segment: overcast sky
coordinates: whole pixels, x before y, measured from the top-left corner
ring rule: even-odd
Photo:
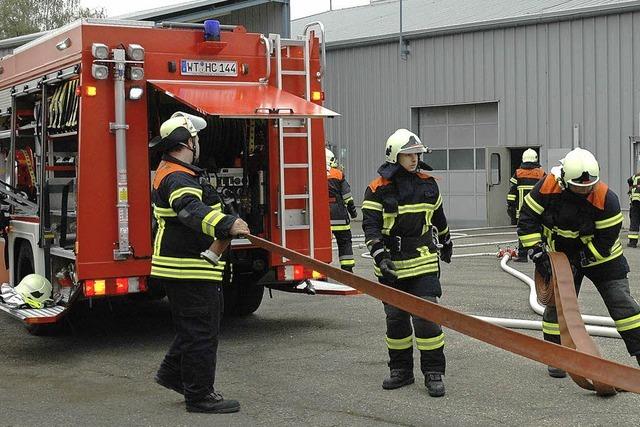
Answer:
[[[103,0],[81,0],[82,6],[91,8],[104,7],[107,11],[107,15],[113,16],[150,9],[183,3],[182,1],[170,0],[138,0],[134,1],[128,0],[110,0],[108,3]],[[334,9],[355,6],[369,3],[369,0],[290,0],[291,8],[291,17],[294,19],[329,10],[331,2]]]

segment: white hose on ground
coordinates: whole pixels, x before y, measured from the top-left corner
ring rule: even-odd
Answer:
[[[538,303],[534,280],[525,274],[507,265],[507,263],[510,259],[510,254],[503,255],[501,262],[501,266],[504,271],[519,279],[530,287],[529,299],[529,303],[531,307],[537,314],[542,315],[544,311],[544,307]],[[603,326],[614,327],[615,323],[611,317],[588,315],[582,315],[583,321],[587,324]]]
[[[474,315],[473,317],[502,327],[519,329],[542,330],[542,321],[502,318],[479,316]],[[620,336],[614,328],[590,325],[585,325],[588,333],[593,336],[597,336],[613,338],[620,338]]]
[[[485,256],[489,256],[496,257],[496,253],[494,252],[486,252],[482,253],[476,253],[464,254],[452,255],[452,258],[465,258],[470,257]]]
[[[515,243],[518,241],[516,240],[511,240],[509,241],[485,242],[480,243],[462,244],[458,244],[454,245],[454,248],[462,248],[471,247],[488,246],[495,245],[508,244]]]

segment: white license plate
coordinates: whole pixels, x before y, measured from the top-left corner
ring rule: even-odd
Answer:
[[[233,61],[216,61],[194,60],[181,60],[181,74],[184,75],[209,76],[238,76],[237,67],[237,62]]]

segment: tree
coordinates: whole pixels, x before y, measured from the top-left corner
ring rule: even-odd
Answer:
[[[9,38],[58,28],[79,18],[92,17],[102,18],[106,16],[104,8],[96,9],[84,8],[80,6],[80,0],[0,0],[0,38]]]

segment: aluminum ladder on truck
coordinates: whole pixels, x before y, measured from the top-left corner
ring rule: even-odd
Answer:
[[[295,230],[308,230],[309,256],[314,258],[314,217],[312,161],[312,142],[311,119],[286,119],[278,119],[279,151],[279,213],[281,240],[281,245],[287,247],[287,232]],[[319,27],[322,37],[323,59],[325,58],[324,51],[324,28],[320,22],[309,23],[305,28],[304,34],[296,39],[283,39],[277,34],[270,34],[269,38],[275,55],[277,85],[278,89],[283,89],[283,76],[295,76],[304,77],[305,81],[304,99],[311,102],[311,70],[310,64],[311,34],[309,30],[314,27]],[[286,186],[287,170],[306,169],[306,193],[290,194],[286,193]],[[305,138],[307,151],[307,163],[285,163],[285,145],[294,144],[301,138]],[[283,48],[285,52],[285,58],[290,58],[290,47],[301,47],[303,52],[303,60],[304,66],[303,70],[283,69]],[[291,224],[289,219],[293,219],[296,213],[286,209],[286,200],[303,199],[306,203],[306,207],[303,213],[304,220],[297,224]],[[321,80],[324,66],[316,77]],[[283,257],[283,261],[288,260]]]

